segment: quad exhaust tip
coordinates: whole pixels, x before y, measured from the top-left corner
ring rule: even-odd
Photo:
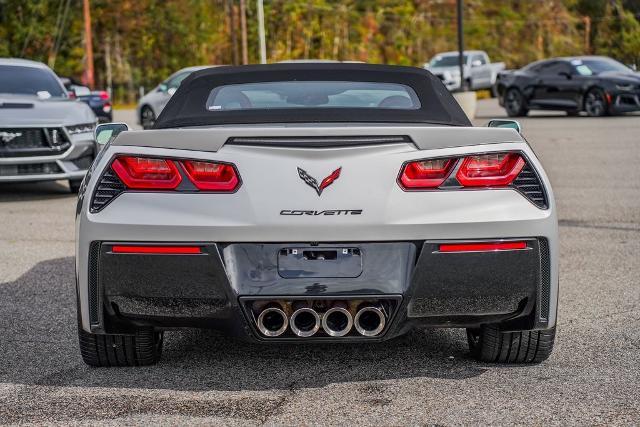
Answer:
[[[257,314],[256,323],[257,328],[263,336],[274,338],[283,335],[290,326],[291,333],[297,337],[306,338],[314,336],[321,328],[329,337],[342,337],[348,335],[354,327],[359,335],[366,337],[375,337],[380,335],[386,326],[386,310],[381,304],[371,303],[363,303],[358,306],[357,310],[352,310],[346,301],[338,301],[322,314],[314,309],[312,302],[295,301],[288,310],[279,301],[254,302],[253,311]],[[293,310],[291,316],[286,315]],[[350,313],[355,311],[355,317]]]
[[[311,308],[307,307],[302,307],[293,312],[290,318],[290,324],[292,332],[299,337],[309,337],[314,335],[320,328],[321,322],[319,314]]]
[[[268,307],[261,311],[256,322],[258,329],[262,334],[268,337],[277,337],[283,334],[287,329],[289,321],[285,313],[281,308],[275,307]]]
[[[354,321],[355,328],[361,335],[369,337],[375,336],[381,333],[385,327],[386,321],[384,313],[380,308],[373,306],[367,306],[360,309],[356,314]]]
[[[336,337],[341,337],[349,333],[353,325],[353,319],[351,313],[345,308],[341,306],[334,306],[325,312],[322,318],[322,328],[329,336]]]

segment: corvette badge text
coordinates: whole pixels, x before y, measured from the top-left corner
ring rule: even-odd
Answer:
[[[280,211],[280,215],[299,216],[305,215],[316,216],[344,215],[361,215],[363,211],[362,209],[350,210],[346,210],[323,210],[319,211],[315,210],[284,210]]]

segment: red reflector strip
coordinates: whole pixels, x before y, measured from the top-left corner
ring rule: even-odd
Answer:
[[[142,246],[115,245],[111,248],[113,253],[145,254],[201,254],[202,252],[200,247],[196,246]]]
[[[515,250],[519,250],[528,248],[526,242],[482,242],[478,243],[471,243],[449,244],[442,244],[438,247],[440,252],[467,252],[490,251]]]

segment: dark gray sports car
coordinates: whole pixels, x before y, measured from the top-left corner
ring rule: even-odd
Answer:
[[[530,110],[564,110],[570,115],[576,115],[583,111],[590,116],[602,116],[640,110],[640,74],[611,58],[598,56],[555,58],[532,63],[521,69],[513,72],[504,72],[499,75],[497,85],[500,105],[504,107],[508,115],[514,117],[527,115]]]

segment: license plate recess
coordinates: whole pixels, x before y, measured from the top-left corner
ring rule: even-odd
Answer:
[[[280,249],[278,256],[278,272],[281,277],[286,278],[301,278],[305,277],[322,278],[355,278],[361,275],[363,267],[362,260],[362,253],[360,249],[356,247],[289,247]]]

